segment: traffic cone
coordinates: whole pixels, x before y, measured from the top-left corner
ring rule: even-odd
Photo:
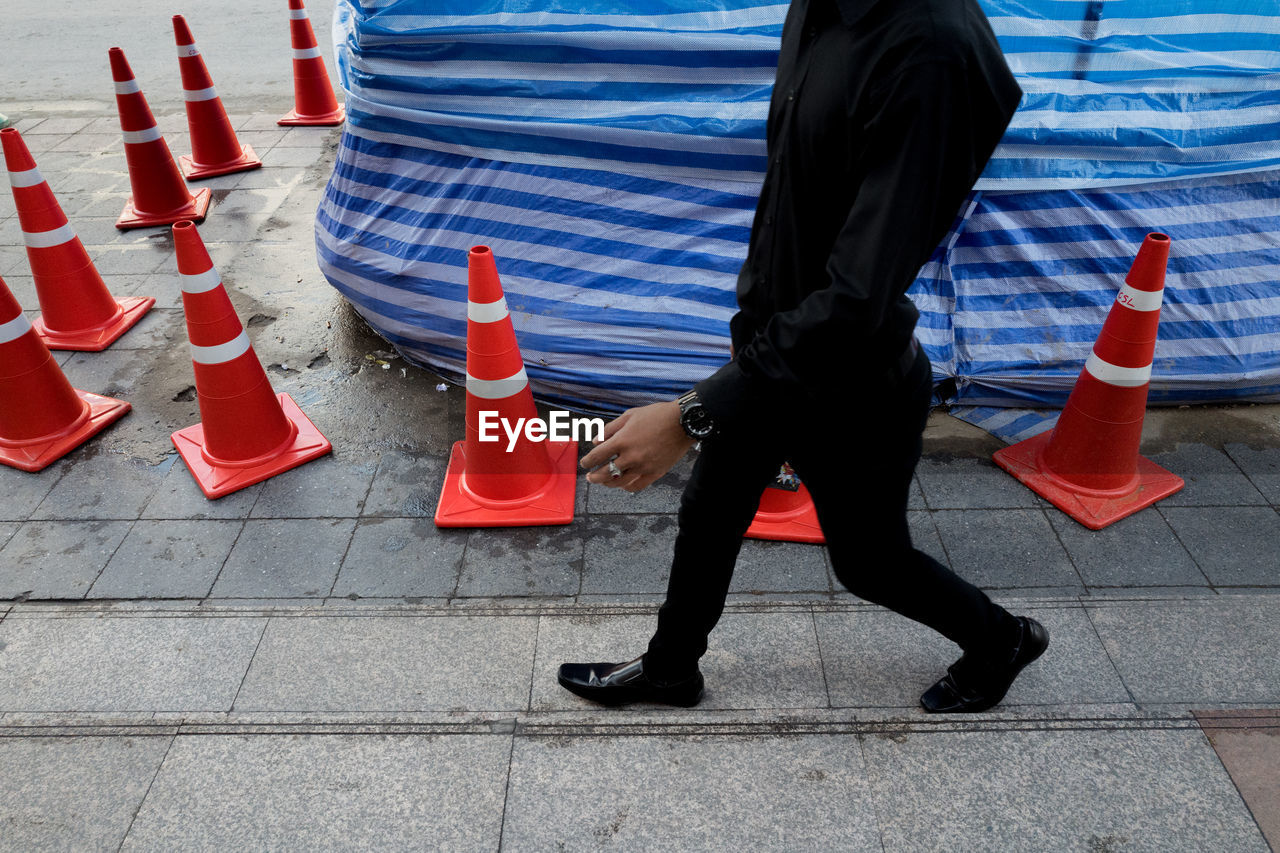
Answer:
[[[523,433],[509,452],[505,430],[498,423],[513,425],[538,416],[493,258],[487,246],[476,246],[469,252],[468,322],[466,376],[466,438],[454,444],[435,518],[439,527],[487,527],[567,524],[572,520],[576,485],[577,442],[529,441]],[[499,435],[499,441],[480,441],[482,415],[490,425],[489,435]]]
[[[132,406],[127,402],[74,389],[50,354],[5,283],[0,278],[0,463],[31,472],[39,471],[63,456],[126,414]]]
[[[258,168],[263,164],[250,146],[239,143],[184,17],[176,14],[172,19],[177,47],[188,123],[193,154],[178,157],[182,172],[189,181]]]
[[[120,229],[163,225],[185,220],[202,221],[210,204],[211,191],[207,188],[191,194],[159,129],[122,50],[112,46],[109,53],[132,191],[131,196],[115,226]]]
[[[330,452],[331,445],[286,393],[275,394],[193,223],[183,221],[172,226],[202,422],[172,434],[172,441],[207,498],[217,498],[266,479]]]
[[[112,296],[38,168],[18,130],[5,127],[0,135],[19,220],[42,314],[32,325],[47,347],[62,350],[99,351],[107,348],[148,312],[155,302],[153,297],[127,297],[119,299]]]
[[[994,453],[996,463],[1088,529],[1101,529],[1181,489],[1184,480],[1138,454],[1155,346],[1170,240],[1165,234],[1148,234],[1106,319],[1101,332],[1054,429]]]
[[[345,116],[345,108],[337,103],[315,36],[302,0],[289,0],[291,41],[293,52],[293,68],[295,108],[277,121],[279,125],[329,126],[341,124]]]
[[[784,464],[776,482],[769,485],[764,489],[758,510],[745,536],[756,539],[824,544],[825,540],[812,499],[807,488],[795,476],[789,465]]]

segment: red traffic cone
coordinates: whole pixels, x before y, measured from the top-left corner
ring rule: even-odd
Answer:
[[[266,479],[330,452],[331,445],[286,393],[275,394],[193,223],[181,222],[172,226],[202,422],[172,434],[172,440],[206,497],[217,498]]]
[[[1142,509],[1182,488],[1184,480],[1138,454],[1157,332],[1170,240],[1165,234],[1148,234],[1054,429],[994,453],[996,463],[1085,527],[1098,530]]]
[[[212,193],[207,188],[191,194],[159,129],[122,50],[112,46],[109,53],[131,185],[132,194],[116,224],[117,229],[125,229],[168,224],[184,220],[200,221],[205,217]]]
[[[6,284],[0,278],[0,463],[31,472],[39,471],[68,453],[127,413],[132,406],[127,402],[74,389],[28,321]]]
[[[513,425],[538,416],[492,255],[487,246],[475,246],[468,256],[469,271],[466,398],[466,439],[454,444],[435,518],[439,527],[487,527],[565,524],[572,522],[576,484],[577,442],[529,441],[523,432],[511,448],[500,422]],[[498,441],[481,441],[482,419],[489,424],[489,435],[498,434]]]
[[[345,116],[345,108],[337,103],[315,36],[302,0],[289,0],[291,41],[293,52],[293,69],[295,100],[295,108],[277,121],[279,125],[329,126],[341,124]]]
[[[189,131],[191,136],[192,154],[178,157],[181,169],[188,181],[258,168],[263,164],[250,146],[239,143],[188,26],[182,15],[176,15],[172,18],[178,52]]]
[[[80,240],[75,234],[48,184],[42,176],[18,130],[10,127],[0,130],[0,135],[17,211],[42,313],[33,325],[45,345],[51,349],[93,351],[106,349],[148,312],[156,300],[151,297],[129,297],[117,299],[110,293]]]
[[[745,536],[756,539],[824,544],[825,538],[820,526],[815,508],[808,490],[795,476],[789,465],[784,464],[777,481],[764,489],[758,510]],[[796,489],[789,488],[794,482]]]

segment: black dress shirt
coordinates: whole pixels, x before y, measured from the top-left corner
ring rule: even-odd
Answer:
[[[889,372],[909,342],[919,314],[904,293],[950,226],[1012,117],[1021,96],[987,21],[974,0],[793,0],[785,22],[768,123],[769,163],[755,215],[747,257],[738,280],[739,311],[730,322],[736,358],[695,388],[721,429],[739,431],[806,398],[852,395]]]

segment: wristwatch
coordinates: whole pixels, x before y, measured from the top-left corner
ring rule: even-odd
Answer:
[[[690,390],[676,399],[680,409],[680,424],[685,433],[691,438],[700,441],[715,434],[716,430],[716,425],[711,415],[703,405],[695,390]]]

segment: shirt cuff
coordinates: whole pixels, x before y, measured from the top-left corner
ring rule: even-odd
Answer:
[[[777,409],[777,402],[760,381],[747,374],[736,360],[728,363],[711,375],[694,386],[700,401],[713,418],[718,431],[731,433],[740,431],[745,424],[760,423]]]

